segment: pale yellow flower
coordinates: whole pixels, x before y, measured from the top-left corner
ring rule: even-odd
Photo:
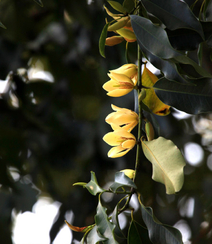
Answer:
[[[125,64],[123,65],[117,69],[111,70],[110,69],[110,73],[124,74],[125,75],[131,79],[136,78],[133,81],[135,86],[137,82],[137,79],[138,69],[137,65],[133,64]]]
[[[114,105],[111,105],[112,108],[115,112],[110,113],[106,118],[105,121],[109,124],[110,124],[113,129],[115,130],[119,129],[123,129],[129,132],[138,124],[138,114],[131,110],[124,108],[120,108]]]
[[[131,179],[133,179],[135,175],[135,170],[129,169],[126,169],[119,171],[122,172],[128,177]]]
[[[120,157],[124,155],[134,147],[136,143],[136,139],[133,134],[124,130],[125,129],[121,129],[111,132],[107,133],[103,138],[104,141],[111,146],[115,146],[111,148],[108,153],[108,157],[115,158]]]
[[[134,83],[128,76],[122,74],[114,73],[114,72],[107,75],[111,78],[111,79],[103,85],[103,89],[104,89],[108,92],[107,95],[110,96],[115,97],[119,97],[127,94],[134,89],[135,84]]]

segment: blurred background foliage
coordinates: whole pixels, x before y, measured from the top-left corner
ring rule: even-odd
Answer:
[[[125,168],[134,168],[135,153],[134,149],[124,157],[113,160],[107,158],[107,152],[109,148],[102,140],[103,135],[112,129],[103,120],[111,110],[110,104],[134,109],[133,93],[117,99],[107,97],[102,88],[103,83],[108,80],[107,74],[108,70],[117,68],[125,63],[125,43],[112,47],[106,47],[106,60],[99,55],[98,44],[99,36],[104,25],[106,15],[103,9],[104,0],[87,1],[83,0],[45,0],[43,8],[33,1],[25,0],[1,0],[0,5],[0,21],[5,25],[7,29],[0,28],[0,85],[5,88],[0,100],[0,234],[2,243],[7,244],[12,243],[12,228],[13,224],[12,211],[20,212],[31,211],[33,206],[40,197],[47,196],[61,203],[57,216],[54,220],[49,234],[52,243],[60,229],[64,224],[65,214],[72,209],[74,216],[72,225],[81,226],[92,224],[96,208],[97,198],[89,194],[86,190],[79,187],[72,187],[73,183],[80,181],[89,182],[91,170],[95,172],[100,185],[104,186],[113,179],[115,172]],[[191,231],[190,236],[193,243],[211,243],[212,211],[212,129],[211,114],[194,116],[189,116],[185,119],[178,119],[174,115],[178,113],[173,109],[173,113],[166,117],[156,117],[161,129],[161,135],[172,140],[184,153],[188,162],[185,168],[185,181],[183,189],[175,196],[166,196],[164,186],[151,180],[151,164],[142,157],[142,164],[139,170],[138,179],[139,188],[145,204],[153,207],[155,214],[161,222],[172,225],[182,223]],[[136,44],[129,43],[129,50],[132,61],[136,61]],[[105,202],[108,212],[112,211],[117,196]],[[189,161],[190,153],[199,158],[197,164],[193,164],[193,159]],[[74,233],[74,239],[80,239],[81,235]],[[187,151],[189,145],[197,148],[192,151],[191,146]]]

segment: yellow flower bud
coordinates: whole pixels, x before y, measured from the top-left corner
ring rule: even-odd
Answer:
[[[134,147],[136,143],[136,139],[133,134],[124,130],[125,129],[121,129],[111,132],[107,133],[103,138],[104,141],[111,146],[115,146],[111,148],[108,153],[108,157],[115,158],[120,157],[124,155]]]
[[[115,31],[124,27],[125,27],[125,26],[128,22],[129,21],[129,17],[127,16],[128,17],[124,17],[119,19],[118,18],[116,22],[109,26],[107,30],[110,31]]]
[[[136,37],[133,31],[130,30],[125,28],[121,28],[121,29],[115,31],[118,33],[118,34],[125,38],[126,41],[130,42],[134,42],[136,41]]]
[[[122,171],[125,175],[131,179],[133,179],[135,174],[135,170],[129,169],[125,169],[120,171],[121,173]]]
[[[108,74],[108,75],[111,79],[103,85],[103,89],[104,89],[108,92],[107,95],[110,96],[115,97],[119,97],[127,94],[134,89],[134,82],[128,77],[126,75],[114,73],[110,73],[112,74]]]
[[[138,124],[138,114],[131,110],[124,108],[120,108],[114,105],[111,105],[113,110],[116,111],[111,113],[105,119],[107,123],[111,125],[111,127],[115,130],[119,129],[123,129],[129,132]]]

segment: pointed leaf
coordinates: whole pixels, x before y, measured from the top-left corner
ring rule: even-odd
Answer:
[[[142,226],[134,220],[132,220],[129,228],[128,235],[128,244],[149,244],[153,243],[149,240],[148,234],[148,230]]]
[[[116,192],[118,188],[123,187],[132,187],[136,189],[137,189],[137,188],[134,182],[122,172],[117,172],[115,175],[115,181],[110,187],[110,189],[114,192]]]
[[[123,6],[127,11],[129,14],[135,7],[135,3],[136,5],[135,0],[124,0],[123,5]]]
[[[207,112],[212,112],[212,79],[202,79],[194,81],[193,83],[189,85],[176,83],[177,82],[170,81],[164,78],[158,80],[154,86],[157,95],[163,102],[180,110],[186,112],[190,114],[197,114]]]
[[[34,0],[36,3],[42,7],[43,7],[43,4],[41,0]]]
[[[87,244],[95,244],[100,242],[103,241],[107,240],[107,239],[103,237],[99,234],[97,230],[97,226],[94,226],[94,227],[89,233],[87,237]]]
[[[99,51],[101,55],[101,56],[105,58],[105,44],[107,36],[107,31],[109,24],[110,26],[110,21],[109,23],[107,23],[104,27],[100,36],[99,43]]]
[[[164,184],[166,188],[166,194],[173,194],[181,189],[183,184],[184,178],[183,169],[185,165],[185,161],[180,151],[177,147],[173,142],[162,137],[160,137],[151,141],[142,141],[142,145],[143,151],[147,159],[152,163],[153,169],[153,173],[152,178],[156,181]]]
[[[114,8],[112,9],[118,10],[116,11],[123,13],[124,15],[127,11],[119,2],[113,1],[108,1],[110,0],[106,1]]]
[[[88,189],[87,190],[93,195],[97,195],[95,194],[106,191],[99,186],[94,172],[91,171],[91,178],[90,182],[85,185],[84,187]]]
[[[162,21],[168,29],[173,30],[175,30],[181,28],[185,28],[193,30],[199,33],[200,36],[204,37],[202,26],[188,6],[185,2],[177,0],[142,0],[143,3],[147,10],[148,11]]]
[[[99,202],[97,208],[97,212],[95,216],[95,221],[97,228],[97,229],[101,236],[107,239],[107,240],[104,241],[105,244],[118,244],[116,240],[115,241],[114,233],[115,225],[111,222],[109,220],[106,211],[107,210],[106,208],[102,206],[101,201],[99,196]]]
[[[65,222],[71,230],[72,230],[76,232],[86,232],[86,230],[91,226],[80,227],[74,226],[69,223],[65,220]]]
[[[167,33],[166,32],[162,27],[154,25],[150,20],[136,15],[131,15],[130,17],[132,26],[137,39],[146,49],[154,55],[161,58],[166,59],[174,58],[174,57],[182,55],[172,48],[172,47],[168,39]]]
[[[147,227],[149,235],[149,237],[152,243],[157,244],[183,244],[182,240],[182,236],[179,230],[177,230],[177,229],[167,225],[165,225],[159,222],[154,215],[152,210],[150,207],[146,207],[140,202],[141,203],[141,207],[142,217]]]

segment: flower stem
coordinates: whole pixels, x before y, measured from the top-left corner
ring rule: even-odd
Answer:
[[[140,141],[142,132],[142,109],[140,101],[138,101],[138,105],[139,109],[138,110],[139,116],[138,131],[138,135],[137,140],[138,140],[136,156],[135,168],[135,172],[134,176],[133,181],[135,181],[136,177],[140,162],[141,149],[141,145]],[[140,89],[137,90],[138,94],[138,99],[141,92],[142,82],[142,58],[141,51],[139,45],[138,46],[138,80],[137,84]]]

